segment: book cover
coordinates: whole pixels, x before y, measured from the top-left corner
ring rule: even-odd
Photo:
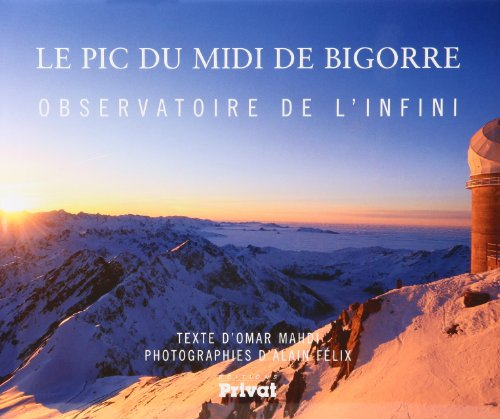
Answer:
[[[496,1],[350,1],[80,0],[68,1],[0,0],[0,416],[7,418],[301,418],[492,418],[500,415],[499,325],[500,245],[500,4]]]

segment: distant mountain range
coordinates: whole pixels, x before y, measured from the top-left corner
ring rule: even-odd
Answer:
[[[311,233],[330,234],[338,234],[340,233],[331,230],[325,229],[316,228],[312,227],[300,227],[296,230],[299,232]]]

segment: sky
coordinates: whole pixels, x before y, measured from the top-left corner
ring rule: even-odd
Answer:
[[[280,222],[469,225],[470,192],[463,187],[469,175],[466,157],[469,138],[485,123],[499,115],[500,55],[499,2],[467,2],[189,1],[0,1],[0,209],[42,211],[60,209],[109,214],[182,215],[220,220],[255,220]],[[325,70],[324,47],[350,47],[354,49],[365,46],[375,50],[385,47],[459,47],[460,69]],[[207,52],[216,47],[263,48],[263,70],[192,70],[194,47]],[[208,113],[210,100],[236,98],[243,105],[248,98],[258,98],[257,117],[195,117],[189,104],[196,98],[205,99]],[[81,70],[83,48],[129,48],[128,70]],[[180,68],[173,71],[160,67],[146,71],[138,69],[137,49],[141,48],[183,48]],[[314,70],[273,70],[273,51],[277,48],[313,47]],[[366,117],[349,103],[390,97],[397,102],[402,97],[410,98],[412,107],[402,119],[397,107],[390,118]],[[46,48],[46,63],[53,62],[53,48],[69,48],[72,67],[67,70],[39,70],[37,47]],[[311,118],[280,116],[280,99],[291,98],[297,111],[300,98],[311,98]],[[431,116],[431,98],[445,98],[445,117]],[[153,112],[142,119],[138,114],[136,98],[149,98]],[[129,118],[117,117],[117,99],[126,98],[131,102]],[[69,99],[71,115],[65,118],[57,117],[57,100]],[[99,98],[109,98],[109,118],[97,118]],[[86,119],[78,116],[80,98],[89,99],[91,115]],[[164,97],[169,117],[156,118],[154,114],[159,99]],[[41,118],[38,105],[41,97],[50,100],[51,114]],[[175,117],[173,98],[185,98],[184,116]],[[424,117],[416,117],[415,104],[419,97],[424,100]],[[336,98],[345,106],[346,118],[336,118]],[[458,116],[451,116],[451,98],[458,99]]]

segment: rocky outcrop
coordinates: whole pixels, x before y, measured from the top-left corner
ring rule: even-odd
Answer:
[[[354,368],[359,354],[361,339],[361,335],[363,328],[363,322],[367,319],[369,315],[380,311],[382,300],[380,299],[371,299],[360,305],[356,310],[350,324],[350,328],[349,339],[347,343],[346,348],[350,355],[348,360],[341,362],[341,366],[335,381],[332,386],[332,390],[337,386],[340,379],[344,377],[347,378]]]
[[[295,414],[298,409],[301,399],[306,387],[306,382],[304,377],[304,373],[307,363],[306,361],[302,367],[295,372],[292,380],[289,385],[285,398],[286,398],[286,404],[284,410],[284,416],[287,417],[293,418]]]
[[[331,321],[331,328],[319,342],[313,342],[310,349],[310,352],[316,363],[318,362],[317,355],[319,350],[326,351],[329,357],[330,367],[340,367],[339,371],[335,380],[331,387],[331,391],[335,389],[342,378],[347,378],[355,367],[359,354],[361,339],[361,334],[363,330],[363,322],[372,314],[377,312],[381,309],[382,299],[371,299],[362,304],[356,303],[351,304],[348,310],[344,310],[335,321]]]
[[[382,298],[373,298],[361,304],[357,302],[351,304],[347,310],[343,310],[336,320],[331,321],[329,331],[318,341],[313,341],[309,349],[309,356],[317,365],[320,357],[328,358],[330,367],[339,369],[331,390],[335,389],[341,379],[349,377],[355,366],[358,359],[360,349],[363,324],[369,316],[381,310],[382,304]],[[275,412],[283,401],[276,398],[269,398],[263,399],[256,395],[254,397],[234,398],[227,396],[221,400],[221,404],[228,406],[233,403],[233,409],[231,415],[227,418],[252,418],[257,417],[257,410],[266,419],[272,418]],[[307,386],[305,372],[309,361],[297,359],[287,366],[295,370],[285,394],[283,413],[285,417],[293,418],[298,410]],[[278,389],[281,385],[281,373],[273,371],[268,380],[263,381],[258,385],[268,385],[272,382],[276,383]],[[210,414],[210,404],[205,403],[202,407],[200,418],[207,418],[201,414]]]
[[[211,404],[211,402],[204,402],[202,405],[202,409],[200,413],[199,414],[198,419],[207,419],[211,417],[211,413],[209,409],[209,404]]]
[[[472,307],[487,303],[490,299],[490,295],[488,293],[480,292],[476,292],[468,290],[464,294],[464,303],[465,307]]]

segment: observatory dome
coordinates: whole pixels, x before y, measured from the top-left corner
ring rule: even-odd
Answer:
[[[496,118],[489,122],[476,132],[471,138],[468,153],[468,161],[471,176],[487,174],[500,173],[500,118]]]

